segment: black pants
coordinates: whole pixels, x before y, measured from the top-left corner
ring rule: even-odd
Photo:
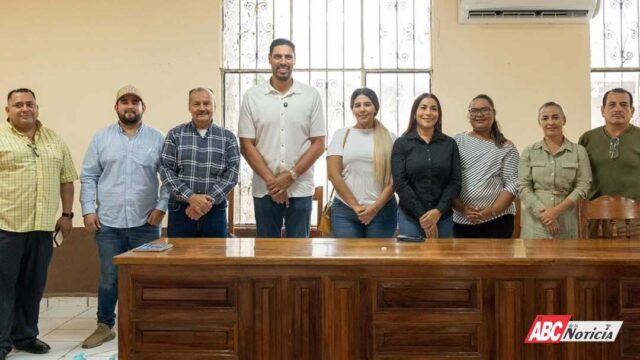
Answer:
[[[39,305],[45,288],[48,266],[52,256],[52,233],[39,231],[20,233],[4,231],[0,229],[0,352],[7,353],[11,351],[12,345],[19,346],[27,345],[37,337],[38,333]]]
[[[455,238],[512,238],[514,227],[514,215],[510,214],[506,214],[496,219],[475,225],[470,225],[455,223],[453,230]]]

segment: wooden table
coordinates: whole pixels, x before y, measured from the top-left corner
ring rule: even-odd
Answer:
[[[397,243],[392,239],[170,239],[175,248],[162,253],[126,253],[113,259],[120,269],[118,321],[120,359],[349,359],[640,359],[640,240],[437,240],[424,243]],[[571,314],[574,320],[625,320],[616,343],[571,343],[540,345],[523,344],[524,339],[536,314]]]

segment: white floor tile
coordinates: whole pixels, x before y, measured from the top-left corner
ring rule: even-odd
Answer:
[[[48,310],[39,315],[41,319],[48,318],[72,318],[87,311],[88,308],[85,306],[64,306],[52,307],[50,306]]]
[[[66,322],[59,325],[58,329],[73,330],[89,330],[94,331],[97,325],[97,324],[95,319],[89,318],[76,317]]]
[[[77,342],[81,342],[93,332],[93,330],[73,330],[55,329],[43,337],[42,336],[42,340],[46,342],[53,341],[58,341],[71,342],[75,341]]]
[[[89,318],[94,320],[95,321],[97,320],[97,316],[96,311],[97,313],[97,308],[93,306],[88,308],[87,308],[81,313],[76,316],[76,318]]]
[[[81,349],[81,342],[96,329],[96,316],[97,298],[91,297],[68,298],[70,297],[56,298],[43,298],[40,305],[39,338],[48,343],[52,348],[48,354],[36,355],[18,351],[12,352],[6,359],[13,360],[73,360],[74,356],[83,353],[87,360],[110,360],[117,359],[117,349],[118,343],[117,338],[98,347],[91,349]]]
[[[49,297],[48,300],[48,306],[53,308],[58,307],[88,307],[88,301],[87,297]]]
[[[48,332],[49,331],[55,329],[69,321],[70,321],[69,318],[65,317],[50,318],[46,317],[41,317],[38,323],[38,330],[39,328],[41,334],[46,331]]]
[[[40,304],[40,314],[48,309],[48,298],[42,298]]]
[[[93,306],[96,307],[97,305],[97,297],[88,297],[88,302],[89,306]]]
[[[84,349],[79,345],[68,354],[73,355],[77,354],[81,352],[85,354],[88,360],[95,357],[109,357],[117,353],[118,343],[117,338],[113,340],[105,343],[101,346],[89,349]]]

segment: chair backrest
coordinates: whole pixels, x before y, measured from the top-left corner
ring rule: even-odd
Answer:
[[[316,226],[312,227],[311,232],[311,237],[322,237],[323,233],[318,230],[317,227],[320,223],[322,218],[322,214],[324,206],[324,191],[323,186],[316,186],[312,199],[312,201],[316,201]]]
[[[228,217],[228,237],[234,237],[235,227],[235,217],[234,204],[235,206],[234,187],[227,195]]]
[[[517,195],[514,200],[514,201],[516,208],[516,212],[514,218],[514,229],[512,234],[512,238],[516,239],[520,238],[521,230],[521,211],[522,207],[520,198]]]
[[[640,219],[640,202],[621,196],[602,196],[592,200],[579,200],[578,205],[579,233],[580,237],[586,239],[590,237],[590,221],[597,221],[597,237],[618,237],[618,228],[615,221],[623,221],[625,225],[626,237],[630,238],[632,234],[631,225],[631,220]]]

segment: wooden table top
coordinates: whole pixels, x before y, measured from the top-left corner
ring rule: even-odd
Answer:
[[[640,265],[640,239],[568,240],[477,239],[448,239],[428,240],[422,243],[399,243],[394,239],[345,239],[323,238],[300,239],[230,238],[162,238],[155,243],[172,243],[175,247],[163,252],[128,252],[114,258],[115,264],[208,264],[265,265],[270,264],[299,265],[304,264],[327,265],[398,265],[402,264],[483,265],[489,264],[526,265],[551,263],[570,264],[593,264],[597,263],[635,265]]]

